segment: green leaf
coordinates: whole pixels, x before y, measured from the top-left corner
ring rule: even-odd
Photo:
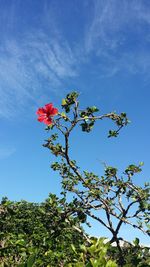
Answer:
[[[117,264],[116,263],[111,261],[112,260],[108,260],[106,264],[106,267],[117,267]]]
[[[65,112],[62,112],[61,115],[62,117],[66,117],[66,116]]]
[[[111,129],[109,132],[108,138],[113,137],[117,137],[118,136],[118,132],[117,131],[113,131]]]
[[[77,254],[77,252],[75,247],[72,243],[71,246],[72,250],[76,253],[74,254]]]
[[[66,103],[66,99],[62,99],[62,106],[64,106],[68,103]]]
[[[16,241],[16,245],[25,246],[26,243],[24,239],[21,239]]]
[[[89,108],[92,113],[97,112],[100,110],[95,106],[93,106]]]
[[[89,262],[84,266],[87,267],[91,267],[91,263]]]
[[[139,238],[135,238],[135,240],[133,242],[135,246],[138,246],[140,242]]]
[[[30,256],[27,261],[27,267],[32,267],[35,261],[36,255],[34,254]]]

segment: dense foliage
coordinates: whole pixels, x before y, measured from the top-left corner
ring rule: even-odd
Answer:
[[[6,198],[2,199],[0,207],[0,249],[1,267],[4,266],[12,267],[27,260],[30,255],[36,255],[36,266],[46,266],[50,263],[53,265],[60,266],[66,262],[70,261],[70,258],[77,258],[75,252],[70,247],[72,243],[78,252],[79,244],[82,244],[85,240],[83,231],[79,226],[78,219],[68,215],[68,211],[70,210],[70,206],[66,204],[64,205],[64,198],[59,199],[54,195],[51,194],[47,200],[43,203],[39,204],[26,202],[27,201],[14,202],[10,201]]]
[[[111,246],[109,241],[102,238],[99,239],[86,237],[83,230],[79,225],[79,221],[78,217],[72,217],[67,214],[70,209],[70,205],[64,205],[64,199],[59,199],[54,195],[51,194],[45,202],[40,204],[25,202],[27,201],[14,202],[10,201],[6,198],[3,198],[0,205],[0,231],[0,267],[50,267],[54,266],[79,267],[117,267],[118,265],[119,253],[116,247]],[[122,253],[125,260],[124,267],[148,267],[150,264],[150,253],[149,248],[141,247],[137,238],[133,245],[127,242],[122,248]]]

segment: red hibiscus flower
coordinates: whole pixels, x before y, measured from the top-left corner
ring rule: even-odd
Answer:
[[[43,107],[38,109],[36,113],[38,116],[38,121],[41,122],[46,123],[44,124],[51,125],[53,122],[52,117],[58,114],[58,109],[53,107],[53,105],[54,104],[51,103],[47,104]]]

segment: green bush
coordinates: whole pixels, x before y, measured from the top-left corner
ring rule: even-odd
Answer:
[[[79,245],[84,242],[84,234],[79,224],[77,219],[68,215],[69,205],[65,204],[65,199],[59,199],[54,195],[51,194],[47,200],[43,203],[39,204],[26,202],[27,201],[14,202],[10,201],[6,198],[3,198],[0,205],[0,246],[0,267],[14,267],[26,262],[32,262],[35,256],[35,261],[34,266],[48,266],[49,263],[53,266],[60,266],[66,262],[67,262],[73,257],[77,256],[71,248],[72,243],[78,251]]]

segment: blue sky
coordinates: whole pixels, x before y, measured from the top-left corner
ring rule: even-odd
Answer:
[[[150,111],[150,48],[150,0],[85,0],[81,1],[35,0],[0,0],[0,118],[1,122],[0,141],[0,178],[1,182],[0,197],[7,196],[12,200],[25,199],[31,201],[42,201],[47,197],[49,192],[60,193],[60,178],[50,170],[49,166],[53,159],[47,150],[42,147],[43,141],[47,138],[47,134],[44,130],[44,125],[37,122],[35,113],[38,107],[42,106],[46,103],[53,102],[55,106],[59,108],[63,96],[74,89],[80,92],[80,99],[83,107],[94,104],[99,107],[102,113],[116,110],[118,112],[126,111],[132,123],[125,129],[121,133],[117,139],[106,139],[109,124],[102,123],[98,124],[90,136],[76,131],[72,137],[74,158],[78,159],[83,169],[88,169],[90,165],[92,170],[101,174],[102,170],[101,162],[116,166],[122,171],[130,163],[137,163],[144,160],[143,174],[136,178],[139,184],[149,179],[150,149],[149,135],[150,129],[149,119]],[[90,232],[97,235],[97,226]],[[147,242],[146,237],[142,237],[143,242]],[[131,238],[135,235],[131,232]],[[86,152],[87,148],[90,153]]]

